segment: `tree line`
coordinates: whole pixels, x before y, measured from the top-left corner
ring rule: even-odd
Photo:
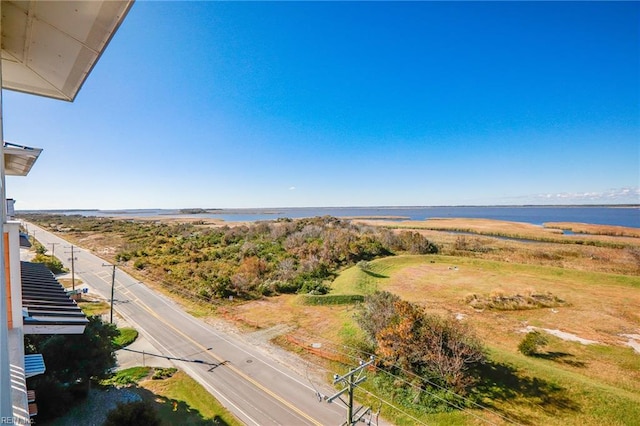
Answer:
[[[158,281],[206,301],[229,297],[252,298],[282,293],[303,293],[326,294],[330,288],[329,283],[341,269],[365,261],[398,253],[424,254],[437,253],[438,247],[419,233],[411,231],[394,231],[387,229],[353,224],[349,221],[327,216],[292,220],[282,219],[235,226],[210,227],[189,223],[164,223],[59,215],[23,215],[26,220],[33,221],[50,229],[74,234],[78,238],[93,233],[116,234],[122,242],[116,249],[115,261],[124,262]]]

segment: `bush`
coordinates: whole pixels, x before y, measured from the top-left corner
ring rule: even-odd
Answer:
[[[396,296],[387,292],[378,292],[369,296],[362,305],[356,319],[368,338],[370,343],[374,344],[382,366],[392,372],[403,374],[407,371],[418,377],[430,378],[430,383],[437,383],[441,386],[452,389],[461,394],[465,394],[476,381],[473,368],[484,361],[485,357],[481,342],[467,325],[451,318],[447,318],[428,313],[420,306],[401,300]],[[420,384],[427,386],[427,382]]]
[[[68,270],[63,266],[61,262],[58,258],[43,254],[38,253],[33,259],[32,262],[38,263],[42,263],[55,275],[65,272]]]
[[[518,350],[522,353],[527,356],[534,356],[539,353],[538,351],[541,346],[545,346],[548,342],[548,337],[537,330],[527,333],[518,346]]]
[[[302,303],[306,305],[335,305],[352,304],[364,301],[364,296],[360,295],[302,295]]]
[[[319,295],[324,295],[328,293],[330,289],[328,285],[321,281],[317,279],[310,279],[312,280],[305,281],[302,285],[298,291],[298,293],[304,294]]]
[[[145,260],[139,258],[135,260],[133,265],[135,269],[140,270],[144,269],[146,267],[147,263]]]
[[[140,425],[151,426],[159,426],[161,423],[157,414],[149,402],[142,401],[138,401],[124,404],[118,404],[117,408],[108,413],[104,426],[136,426]]]
[[[154,372],[152,376],[152,380],[159,380],[169,378],[173,376],[177,371],[177,369],[173,367],[168,367],[170,368],[155,368]]]
[[[122,386],[133,385],[148,377],[151,370],[151,367],[143,367],[139,366],[137,367],[133,367],[118,371],[110,377],[106,379],[101,380],[99,383],[104,386],[110,386],[108,385],[118,386]]]
[[[365,271],[366,272],[371,270],[371,265],[368,261],[364,260],[360,260],[362,261],[357,262],[356,266],[363,271]]]

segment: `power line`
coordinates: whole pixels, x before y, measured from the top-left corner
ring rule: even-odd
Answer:
[[[496,416],[501,418],[509,423],[518,424],[515,421],[470,399],[458,394],[451,390],[413,372],[406,370],[401,367],[394,364],[394,367],[405,374],[419,379],[434,387],[451,394],[465,402],[471,404],[480,409],[488,412]],[[410,386],[425,392],[430,395],[442,401],[455,408],[465,412],[485,422],[492,423],[491,421],[482,418],[471,412],[465,407],[454,403],[415,385],[402,377],[396,375],[374,364],[373,367],[382,372],[404,382]],[[336,343],[326,338],[319,336],[312,336],[306,333],[308,337],[316,338],[317,337],[335,346],[341,346],[347,348],[372,356],[374,355],[364,350],[346,345]],[[328,349],[332,352],[356,359],[358,358],[351,354],[333,349]]]
[[[373,356],[368,362],[364,363],[361,362],[359,366],[345,374],[341,376],[337,374],[334,375],[334,385],[341,383],[345,384],[344,388],[326,399],[328,403],[332,403],[334,400],[338,399],[346,405],[347,409],[347,419],[344,424],[347,426],[352,426],[364,418],[364,416],[371,413],[371,408],[362,406],[354,411],[354,391],[356,386],[366,380],[366,376],[362,376],[363,370],[375,362]],[[347,392],[347,402],[341,396]],[[367,424],[371,425],[371,419]]]
[[[398,407],[389,402],[375,394],[362,387],[358,386],[359,389],[364,392],[377,399],[382,403],[386,404],[387,405],[393,409],[409,418],[417,423],[418,423],[422,425],[427,425],[427,423],[426,423],[421,420],[402,410]]]

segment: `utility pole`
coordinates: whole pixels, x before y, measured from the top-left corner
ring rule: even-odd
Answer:
[[[356,386],[366,380],[366,376],[362,376],[364,369],[371,365],[374,361],[373,355],[367,363],[360,362],[359,366],[340,377],[338,374],[334,375],[334,380],[333,384],[343,383],[345,387],[334,395],[327,398],[326,399],[328,403],[332,403],[335,399],[339,399],[347,408],[347,421],[342,425],[352,426],[363,419],[364,416],[371,413],[371,408],[362,406],[354,411],[354,391]],[[346,401],[341,397],[345,393],[349,393]],[[372,424],[371,419],[366,422],[370,425]]]
[[[75,276],[74,265],[74,261],[77,260],[74,256],[74,247],[75,246],[71,245],[71,258],[69,259],[71,262],[72,283],[72,291],[75,291]]]
[[[56,245],[60,243],[55,243],[51,242],[53,243],[49,243],[52,247],[51,262],[53,263],[54,260],[55,246]]]
[[[115,279],[116,265],[103,264],[102,266],[108,267],[112,267],[112,278],[111,289],[110,310],[110,323],[113,323],[113,315],[114,295]]]

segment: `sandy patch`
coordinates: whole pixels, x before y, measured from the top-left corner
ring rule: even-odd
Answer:
[[[619,336],[627,338],[629,340],[624,344],[627,346],[631,347],[635,352],[640,354],[640,334],[622,334]]]
[[[600,342],[583,338],[571,333],[565,332],[555,329],[548,329],[530,326],[528,326],[523,329],[519,331],[526,333],[536,330],[540,330],[566,341],[572,341],[580,343],[584,345],[599,344]]]

